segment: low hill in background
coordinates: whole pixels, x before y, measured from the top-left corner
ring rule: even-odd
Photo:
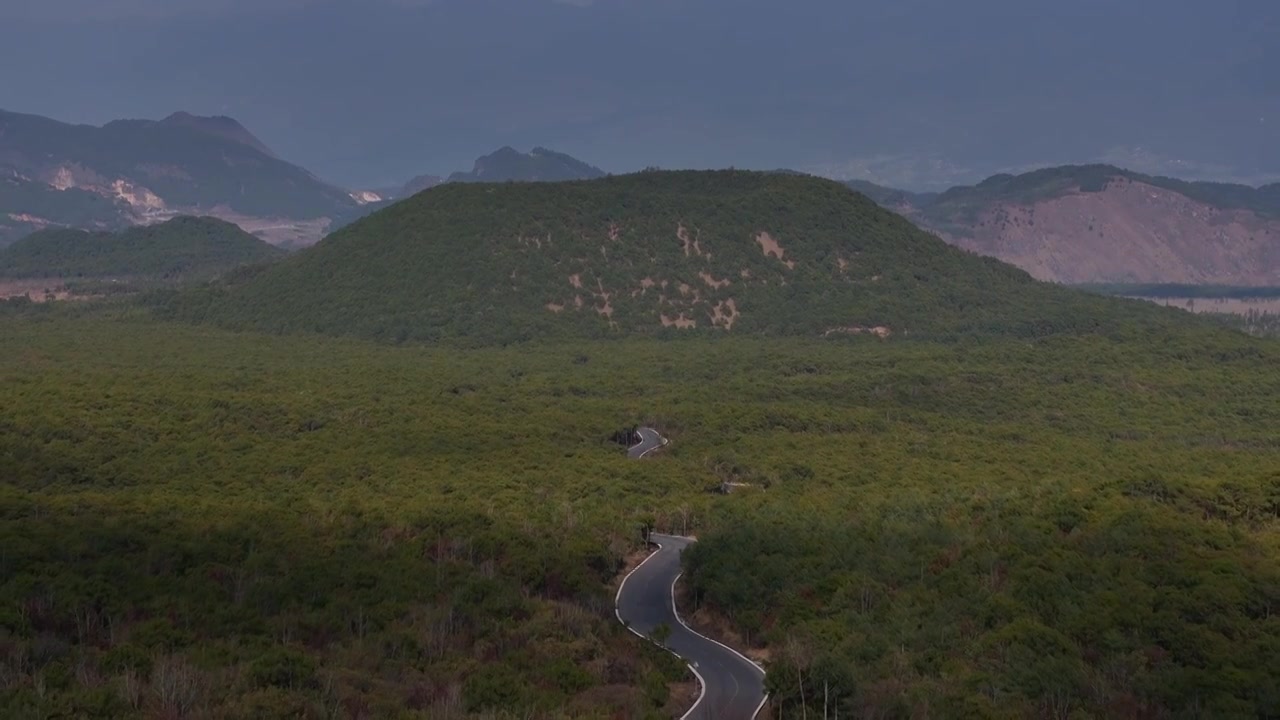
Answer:
[[[529,153],[521,153],[507,146],[494,152],[476,159],[472,172],[454,172],[447,178],[428,174],[415,177],[399,188],[386,188],[373,192],[369,200],[334,219],[333,229],[337,230],[389,206],[393,203],[444,183],[475,182],[549,182],[603,178],[606,172],[568,155],[537,147]]]
[[[851,334],[912,335],[996,332],[1028,336],[1116,327],[1120,319],[1168,317],[1159,309],[1111,300],[1037,282],[1016,268],[951,247],[837,183],[808,176],[721,171],[717,172],[649,172],[588,182],[442,185],[367,217],[252,278],[164,298],[161,304],[169,313],[242,328],[348,334],[393,341],[465,337],[514,341],[553,334],[602,335],[702,332],[821,336]]]
[[[135,227],[113,233],[63,229],[41,230],[0,251],[0,278],[65,278],[194,279],[210,278],[240,266],[271,261],[284,255],[283,251],[245,232],[233,224],[209,217],[180,217],[158,225]]]
[[[510,147],[504,147],[491,154],[477,159],[471,172],[467,173],[461,172],[454,173],[448,178],[449,182],[563,181],[593,179],[605,176],[606,172],[565,154],[538,147],[527,153],[521,153]]]
[[[1148,176],[1106,165],[1052,167],[1020,175],[996,175],[975,186],[956,187],[940,194],[914,194],[855,180],[848,185],[937,234],[952,244],[1015,264],[1040,279],[1068,283],[1156,283],[1254,285],[1280,285],[1280,184],[1255,187]]]

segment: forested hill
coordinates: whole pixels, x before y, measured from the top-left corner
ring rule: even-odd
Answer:
[[[1136,304],[1101,298],[1037,282],[1010,265],[955,249],[837,183],[812,177],[732,171],[647,173],[589,181],[549,184],[447,184],[427,191],[355,223],[271,269],[238,282],[160,300],[169,313],[243,328],[349,334],[394,341],[465,337],[505,341],[556,334],[603,335],[700,332],[814,336],[855,334],[889,336],[991,332],[1034,335],[1113,328],[1129,320],[1171,322],[1172,313]]]
[[[207,217],[179,217],[162,224],[130,228],[116,233],[60,229],[41,230],[0,251],[0,277],[21,278],[85,278],[118,277],[164,279],[191,279],[210,278],[238,266],[263,262],[281,257],[285,252],[243,231],[234,224]]]

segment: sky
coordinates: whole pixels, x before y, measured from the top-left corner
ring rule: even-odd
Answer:
[[[0,0],[0,108],[96,125],[118,118],[161,118],[175,111],[234,116],[283,157],[349,189],[393,186],[415,175],[469,169],[475,158],[501,146],[554,148],[616,173],[651,167],[789,168],[916,189],[937,189],[1003,172],[1054,164],[1106,161],[1146,172],[1255,183],[1280,179],[1280,2],[1271,0],[553,0]]]

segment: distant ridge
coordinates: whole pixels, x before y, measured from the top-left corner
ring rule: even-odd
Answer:
[[[235,119],[225,116],[202,117],[179,111],[163,119],[160,124],[194,129],[215,136],[238,142],[254,149],[271,158],[280,159],[277,155]]]
[[[493,153],[477,159],[471,172],[456,172],[449,176],[448,182],[568,181],[600,178],[606,175],[604,171],[570,156],[540,147],[536,147],[528,153],[521,153],[510,147],[503,147]]]
[[[0,199],[6,213],[0,219],[0,240],[45,227],[109,228],[123,225],[146,224],[177,215],[214,215],[252,229],[263,228],[280,242],[315,241],[332,220],[348,213],[359,204],[347,191],[317,179],[311,172],[282,160],[232,117],[200,117],[180,111],[160,120],[115,120],[100,127],[67,124],[41,116],[0,111],[0,177],[8,176],[26,184],[20,196]],[[90,203],[51,199],[50,192],[72,192],[99,196],[113,206],[112,218],[104,220],[102,208],[92,209],[93,221],[84,220]]]
[[[1150,176],[1107,165],[1082,165],[1046,168],[1018,175],[995,175],[974,186],[959,186],[938,194],[904,192],[858,180],[846,183],[885,207],[896,211],[955,245],[1015,264],[1040,279],[1068,283],[1159,283],[1280,286],[1280,184],[1255,187]]]
[[[604,171],[565,154],[538,147],[526,154],[509,147],[503,147],[477,159],[470,172],[454,172],[446,178],[428,174],[417,176],[398,189],[387,189],[380,192],[382,199],[365,204],[338,217],[334,224],[334,230],[339,229],[388,206],[428,189],[447,183],[510,182],[556,182],[595,179],[607,176]]]

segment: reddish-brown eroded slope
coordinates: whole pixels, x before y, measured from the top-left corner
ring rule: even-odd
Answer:
[[[1020,266],[1038,279],[1070,283],[1117,282],[1258,285],[1280,285],[1280,221],[1263,218],[1250,211],[1218,209],[1167,189],[1117,177],[1102,192],[1077,192],[1027,205],[999,203],[982,211],[970,237],[942,234],[949,243]]]

